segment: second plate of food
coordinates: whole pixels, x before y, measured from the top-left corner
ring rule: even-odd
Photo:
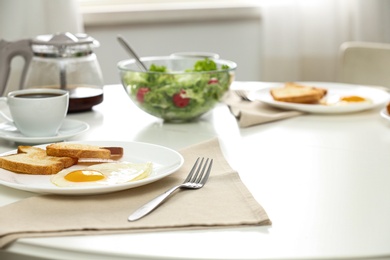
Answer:
[[[311,113],[325,114],[340,113],[351,113],[371,109],[385,104],[390,98],[389,93],[381,89],[368,86],[340,83],[318,82],[297,82],[301,85],[311,87],[323,88],[327,90],[326,96],[318,104],[306,104],[283,102],[274,100],[274,99],[270,93],[271,89],[284,87],[284,83],[269,83],[268,87],[255,91],[250,94],[250,98],[253,100],[258,100],[271,106],[283,109],[294,110]],[[340,102],[340,99],[344,97],[350,97],[355,96],[363,98],[364,100],[360,102]]]

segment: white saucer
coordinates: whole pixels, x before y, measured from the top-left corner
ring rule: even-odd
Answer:
[[[61,141],[66,140],[66,139],[82,133],[88,130],[90,126],[86,123],[78,120],[69,119],[65,119],[57,135],[49,137],[29,137],[25,136],[19,132],[13,123],[8,122],[0,123],[0,138],[3,139],[19,143],[30,144],[40,144]]]

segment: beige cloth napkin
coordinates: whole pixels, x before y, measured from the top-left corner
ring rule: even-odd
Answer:
[[[303,112],[297,111],[289,111],[271,107],[258,101],[251,101],[253,102],[244,101],[239,97],[232,90],[230,90],[223,101],[229,106],[231,112],[237,119],[239,126],[243,128],[260,124],[279,120],[297,116],[304,114]]]
[[[86,235],[154,231],[190,229],[202,229],[214,227],[230,227],[252,225],[267,225],[272,224],[263,208],[256,201],[241,181],[237,172],[230,167],[223,156],[217,139],[214,139],[189,147],[180,151],[185,160],[183,167],[171,175],[159,181],[140,187],[124,191],[100,195],[78,196],[42,195],[29,198],[4,206],[0,208],[0,248],[5,246],[19,238],[76,235]],[[127,218],[134,210],[171,187],[182,182],[187,175],[197,157],[209,157],[214,159],[213,167],[208,182],[201,190],[184,190],[174,195],[152,213],[136,222],[128,222]]]

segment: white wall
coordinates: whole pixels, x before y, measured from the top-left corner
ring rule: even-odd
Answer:
[[[139,23],[99,25],[85,25],[85,32],[95,38],[100,42],[101,46],[95,50],[103,72],[105,84],[116,84],[120,82],[116,65],[118,61],[129,58],[128,54],[122,48],[117,41],[116,36],[119,34],[126,38],[134,50],[141,56],[168,55],[174,52],[187,51],[202,51],[218,53],[222,59],[226,59],[234,61],[238,64],[238,68],[236,72],[236,80],[261,80],[260,70],[261,68],[261,26],[260,17],[255,18],[251,17],[234,18],[230,19],[215,19],[211,20],[205,19],[201,20],[199,19],[182,22],[172,21],[157,21],[153,23],[149,22]]]
[[[131,7],[128,13],[122,10],[111,11],[106,8],[100,9],[106,14],[83,11],[86,32],[97,38],[103,46],[96,50],[102,66],[106,83],[119,83],[115,64],[120,60],[127,58],[127,54],[121,49],[115,38],[118,33],[126,37],[133,47],[141,56],[164,55],[179,51],[207,51],[219,53],[224,58],[238,62],[237,80],[246,81],[256,80],[265,81],[338,81],[339,49],[341,44],[346,41],[390,42],[390,0],[347,0],[343,1],[335,0],[257,0],[246,6],[217,6],[199,7],[174,4],[170,6],[171,10],[139,12]]]

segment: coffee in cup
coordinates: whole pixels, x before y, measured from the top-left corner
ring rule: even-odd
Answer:
[[[23,90],[18,90],[10,92],[6,97],[0,97],[0,102],[5,102],[10,110],[11,118],[1,111],[0,112],[0,116],[8,121],[12,122],[23,135],[31,137],[48,137],[57,135],[62,123],[66,116],[69,103],[69,93],[67,90],[55,89],[27,89]]]

